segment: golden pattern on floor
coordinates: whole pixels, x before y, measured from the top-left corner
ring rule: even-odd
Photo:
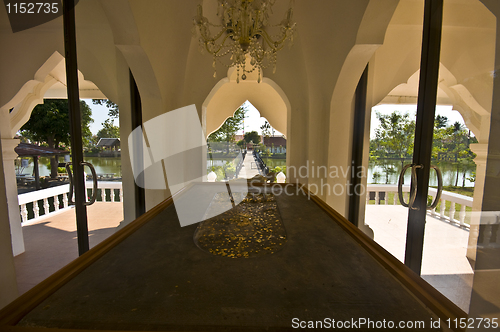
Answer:
[[[287,240],[286,232],[278,208],[274,195],[270,194],[248,194],[239,204],[225,212],[202,222],[195,231],[194,240],[197,246],[202,250],[211,254],[231,258],[249,258],[262,256],[275,253],[283,247]],[[217,193],[214,198],[206,215],[214,215],[210,210],[216,209],[220,211],[221,205],[228,205],[228,193]]]

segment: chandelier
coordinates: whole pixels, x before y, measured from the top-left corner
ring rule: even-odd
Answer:
[[[194,35],[199,38],[200,47],[205,50],[213,56],[214,77],[216,77],[216,66],[218,62],[227,67],[236,67],[238,84],[240,79],[240,69],[242,72],[241,79],[246,80],[247,74],[258,71],[258,82],[260,83],[263,69],[273,66],[273,74],[276,70],[277,52],[285,46],[287,40],[292,44],[296,23],[292,22],[292,6],[288,9],[283,20],[277,25],[269,25],[269,18],[276,0],[218,0],[218,8],[217,13],[219,24],[212,24],[203,14],[202,5],[198,5],[197,15],[194,19]],[[250,66],[246,62],[248,57]]]

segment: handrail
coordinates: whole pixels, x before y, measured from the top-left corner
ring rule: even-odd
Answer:
[[[433,209],[429,209],[428,211],[431,215],[436,216],[444,220],[449,220],[450,222],[457,223],[466,228],[469,228],[469,225],[465,223],[466,211],[466,207],[472,208],[473,198],[455,193],[445,191],[441,191],[441,195],[438,199],[441,203],[439,214]],[[395,194],[392,202],[388,202],[387,196],[384,197],[384,205],[395,205],[398,196],[397,191],[398,193],[397,185],[389,185],[369,184],[366,189],[367,195],[367,205],[370,197],[369,193],[374,192],[375,194],[375,204],[378,205],[380,200],[380,193],[385,193],[385,195],[394,192]],[[438,191],[436,188],[428,188],[428,195],[432,197],[436,204],[437,203],[436,198]],[[455,218],[455,212],[456,214],[455,205],[460,204],[461,206],[458,219]],[[402,187],[402,192],[410,192],[410,185],[406,185]],[[451,202],[449,211],[446,211],[446,202]],[[446,212],[449,215],[445,215]]]
[[[70,189],[69,184],[63,184],[63,185],[26,193],[18,195],[18,203],[20,208],[21,218],[23,225],[27,222],[36,222],[39,218],[58,213],[70,208],[68,197]],[[97,188],[102,192],[109,188],[110,191],[109,196],[111,200],[106,200],[106,195],[101,194],[102,200],[98,202],[115,202],[116,195],[114,190],[119,190],[119,202],[123,202],[123,195],[122,182],[112,181],[99,181],[97,184]],[[85,186],[86,190],[93,188],[93,181],[86,181]],[[42,201],[42,208],[39,207],[39,204],[33,204],[32,210],[28,211],[28,204]],[[52,204],[49,200],[49,197],[53,199]],[[61,194],[62,196],[62,202],[59,201]],[[28,218],[29,215],[33,215],[33,218]],[[94,194],[94,190],[92,189],[92,194]]]

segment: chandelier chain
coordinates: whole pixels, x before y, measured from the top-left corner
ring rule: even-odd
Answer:
[[[198,6],[197,14],[194,18],[194,28],[193,32],[198,39],[200,48],[213,56],[214,77],[216,77],[216,64],[219,63],[226,67],[237,67],[237,82],[239,82],[241,69],[241,79],[246,79],[247,75],[257,70],[258,74],[258,82],[260,82],[263,69],[271,67],[276,71],[277,52],[283,49],[288,40],[292,45],[296,26],[292,19],[293,11],[291,6],[287,11],[285,17],[280,24],[270,25],[269,20],[272,13],[272,8],[277,0],[218,0],[217,17],[221,20],[220,24],[211,23],[203,14],[202,4]],[[280,31],[271,33],[272,29]],[[248,58],[250,62],[250,66],[246,63]]]

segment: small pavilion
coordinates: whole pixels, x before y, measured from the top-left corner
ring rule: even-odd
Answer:
[[[14,149],[19,157],[32,157],[34,162],[34,174],[35,180],[36,190],[40,190],[39,162],[39,156],[45,156],[50,157],[64,155],[68,155],[71,153],[65,150],[57,149],[26,143],[19,143],[19,145]]]

